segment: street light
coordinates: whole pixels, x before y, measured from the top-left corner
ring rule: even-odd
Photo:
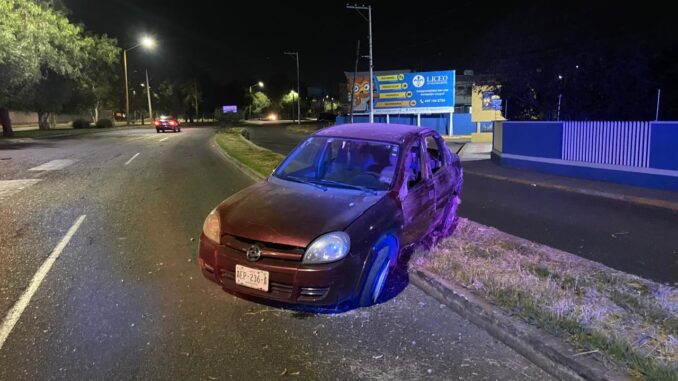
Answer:
[[[252,88],[256,86],[258,86],[261,88],[265,87],[264,86],[264,84],[262,81],[258,81],[258,82],[250,86],[249,87],[249,91],[251,102],[249,109],[249,118],[247,119],[251,119],[252,113],[253,100],[252,93]]]
[[[143,36],[139,42],[135,45],[129,48],[123,50],[124,77],[125,83],[126,112],[127,125],[130,126],[129,100],[128,72],[127,67],[127,52],[137,48],[141,46],[147,49],[154,49],[157,44],[155,39],[150,36]],[[150,100],[149,102],[149,110],[150,108]]]
[[[285,55],[294,56],[296,60],[297,78],[297,93],[300,94],[300,87],[299,66],[299,53],[297,52],[284,52]],[[300,101],[298,96],[297,99],[297,103],[298,123],[296,124],[300,124]]]

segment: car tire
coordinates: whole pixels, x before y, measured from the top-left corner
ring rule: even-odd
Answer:
[[[178,132],[181,132],[181,130],[182,129],[178,128]]]
[[[388,277],[396,263],[396,257],[393,253],[397,253],[397,241],[394,239],[387,239],[381,241],[378,247],[374,249],[376,253],[368,274],[366,278],[361,292],[359,298],[358,303],[360,307],[364,307],[376,304],[379,298],[382,294],[385,288]]]
[[[156,129],[156,133],[160,133],[160,129]]]

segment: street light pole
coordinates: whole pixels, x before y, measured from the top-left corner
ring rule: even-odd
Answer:
[[[357,11],[362,17],[368,21],[369,41],[369,77],[370,82],[369,111],[369,122],[374,124],[374,106],[373,97],[374,93],[373,82],[373,70],[374,66],[373,59],[373,49],[372,26],[372,8],[370,4],[370,6],[346,5],[347,9],[353,9]],[[360,11],[363,10],[368,10],[368,15],[367,19]]]
[[[147,68],[145,72],[146,76],[146,86],[148,105],[149,115],[149,119],[150,123],[153,123],[153,117],[151,99],[151,89],[149,81],[148,71]]]
[[[127,60],[127,49],[124,49],[123,52],[124,74],[125,86],[126,110],[125,108],[126,122],[127,126],[131,125],[130,124],[129,103],[129,96],[128,81]]]
[[[297,117],[298,119],[297,123],[299,126],[300,122],[300,80],[299,57],[299,53],[297,52],[284,52],[285,56],[286,55],[294,56],[296,59],[297,81]]]
[[[124,79],[125,81],[125,111],[127,124],[129,127],[130,123],[129,100],[128,70],[127,67],[127,52],[142,46],[148,49],[154,48],[157,42],[152,38],[148,36],[144,36],[139,43],[129,48],[123,50]],[[150,100],[149,103],[150,106]]]

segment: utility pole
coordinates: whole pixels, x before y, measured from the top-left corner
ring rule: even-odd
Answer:
[[[557,121],[560,121],[561,103],[562,99],[562,94],[559,94],[558,97],[557,118]]]
[[[284,52],[285,55],[294,56],[296,60],[297,80],[297,115],[298,121],[297,119],[297,124],[300,124],[300,84],[299,63],[299,53],[297,52]]]
[[[151,89],[149,81],[148,71],[146,68],[146,87],[148,103],[149,117],[149,119],[152,125],[153,117],[151,101]]]
[[[194,80],[194,103],[196,119],[197,119],[198,113],[198,97],[197,82],[195,78]]]
[[[370,81],[369,114],[369,122],[374,124],[374,105],[373,98],[374,94],[373,81],[373,70],[374,66],[373,61],[372,18],[372,9],[371,5],[367,6],[361,5],[362,6],[354,5],[353,6],[346,4],[347,9],[353,9],[357,11],[368,23],[369,37],[369,76]],[[368,10],[368,17],[366,18],[360,10]]]
[[[351,123],[354,123],[354,112],[353,112],[355,93],[355,89],[357,72],[360,56],[360,40],[357,41],[356,56],[353,77],[352,85],[350,91],[350,107]]]

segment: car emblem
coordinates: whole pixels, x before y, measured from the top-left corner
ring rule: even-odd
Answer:
[[[261,257],[261,249],[259,245],[255,244],[248,248],[246,252],[246,256],[247,260],[253,262],[258,261]]]

